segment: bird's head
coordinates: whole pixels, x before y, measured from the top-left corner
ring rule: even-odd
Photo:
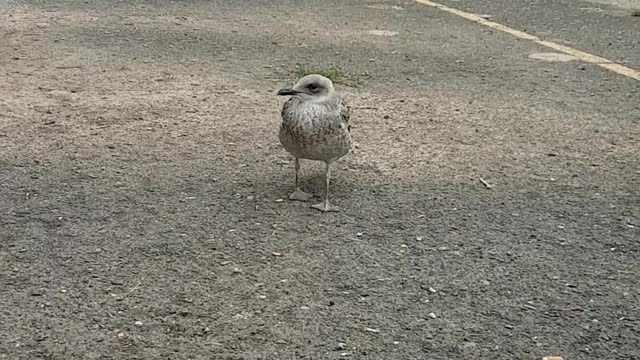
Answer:
[[[295,96],[309,100],[319,100],[331,95],[334,93],[334,88],[331,80],[323,76],[316,74],[311,74],[299,79],[293,87],[280,89],[277,94],[281,96]]]

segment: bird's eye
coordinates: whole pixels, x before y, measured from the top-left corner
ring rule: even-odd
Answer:
[[[312,83],[308,85],[308,88],[311,90],[315,90],[317,87],[317,85]]]

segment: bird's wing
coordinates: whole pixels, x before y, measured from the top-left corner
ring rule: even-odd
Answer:
[[[340,114],[342,122],[346,125],[349,132],[350,132],[351,128],[349,121],[350,119],[350,115],[351,111],[349,106],[344,99],[341,99],[339,104]]]

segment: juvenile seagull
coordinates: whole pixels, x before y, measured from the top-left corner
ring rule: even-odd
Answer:
[[[307,201],[314,196],[304,192],[299,188],[299,159],[305,159],[323,161],[325,165],[326,190],[324,201],[311,207],[326,212],[339,210],[329,203],[329,188],[332,163],[347,154],[351,149],[351,138],[349,121],[350,115],[350,108],[334,89],[332,81],[320,75],[312,74],[302,78],[291,88],[284,88],[278,91],[278,95],[291,97],[283,104],[282,114],[282,122],[279,134],[280,141],[286,150],[295,157],[295,190],[288,198],[292,200]]]

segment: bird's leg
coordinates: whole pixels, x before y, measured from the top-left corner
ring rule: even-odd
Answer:
[[[313,197],[313,195],[311,194],[306,193],[301,190],[299,186],[299,171],[300,167],[298,158],[295,158],[295,191],[289,195],[289,200],[307,201]]]
[[[331,170],[331,163],[329,162],[327,163],[326,164],[326,170],[325,174],[326,182],[326,187],[325,198],[323,202],[312,206],[314,208],[324,212],[337,211],[338,211],[338,208],[330,204],[329,199],[329,190]]]

